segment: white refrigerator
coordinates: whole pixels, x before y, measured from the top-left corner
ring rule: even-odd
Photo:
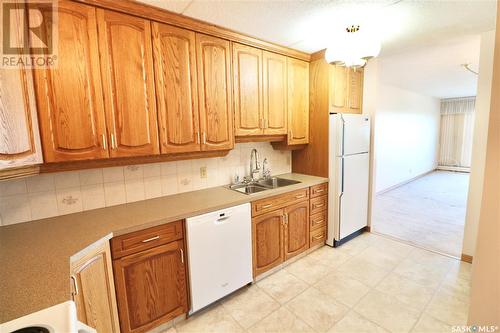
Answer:
[[[369,162],[370,138],[370,120],[368,116],[351,114],[331,113],[329,119],[329,210],[327,244],[331,246],[337,246],[350,239],[360,232],[367,226],[368,214]]]

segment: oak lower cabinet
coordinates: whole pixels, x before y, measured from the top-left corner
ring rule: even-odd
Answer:
[[[75,259],[70,260],[70,266],[72,285],[72,295],[76,305],[78,320],[100,332],[120,333],[120,329],[118,318],[110,250],[108,240],[106,239],[96,246],[91,246]]]
[[[310,205],[309,210],[310,216],[309,237],[310,247],[311,247],[325,243],[327,236],[328,208],[328,182],[310,187]]]
[[[255,277],[279,265],[285,261],[305,251],[309,248],[309,241],[310,237],[309,230],[309,189],[307,188],[256,201],[252,203],[252,228],[253,250],[253,273]]]
[[[178,226],[182,226],[182,220],[158,227],[152,228],[111,239],[113,254],[113,267],[121,332],[146,332],[157,326],[167,322],[188,311],[186,263],[184,257],[184,244],[183,235],[178,232]],[[122,257],[123,253],[131,253]]]

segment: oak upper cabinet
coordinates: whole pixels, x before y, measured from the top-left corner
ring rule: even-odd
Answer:
[[[287,58],[288,90],[288,145],[305,144],[309,143],[309,63],[307,62],[291,58]]]
[[[58,66],[53,69],[35,69],[34,73],[41,137],[45,162],[55,162],[104,158],[108,157],[106,130],[100,72],[96,15],[96,8],[68,1],[60,1],[58,5],[58,32],[59,36],[58,57]],[[44,18],[41,33],[46,35],[51,15],[51,7],[46,7],[42,4],[39,8]]]
[[[285,217],[285,261],[308,249],[310,236],[309,229],[309,201],[304,201],[299,203],[286,207],[284,211]]]
[[[347,106],[350,113],[356,113],[361,114],[362,112],[363,87],[363,83],[364,69],[351,69],[349,73],[348,88],[349,86],[349,93]]]
[[[230,42],[226,40],[202,34],[196,33],[197,72],[199,103],[200,128],[202,140],[201,148],[205,151],[212,150],[227,150],[234,148],[234,140],[231,73],[231,57]]]
[[[330,65],[330,83],[329,92],[330,108],[331,112],[348,113],[353,113],[362,114],[363,83],[363,69],[357,69],[347,68],[344,66]]]
[[[262,50],[232,42],[233,69],[234,101],[235,135],[240,136],[262,135],[264,131],[263,102],[262,76],[263,72],[263,59]]]
[[[269,135],[283,135],[287,134],[287,115],[288,111],[287,107],[287,57],[281,55],[265,51],[263,51],[263,110],[264,134]]]
[[[152,52],[151,27],[150,21],[136,17],[102,9],[97,9],[97,15],[99,31],[99,47],[101,58],[101,68],[107,123],[110,134],[110,157],[121,157],[159,154],[158,130]]]
[[[283,210],[281,209],[252,218],[253,250],[253,273],[254,277],[280,264],[284,261],[284,231],[283,233],[284,217]]]
[[[200,140],[198,108],[198,95],[196,74],[196,46],[195,33],[188,30],[154,22],[152,24],[157,103],[158,107],[161,153],[176,153],[200,151]]]
[[[0,69],[0,169],[11,168],[42,163],[42,156],[37,117],[36,110],[36,104],[33,84],[32,71],[24,68],[20,65],[16,68],[10,68]],[[24,31],[24,27],[21,23],[22,18],[19,10],[18,17],[13,17],[18,20],[17,29],[12,36],[20,40]],[[24,9],[19,5],[21,10]]]
[[[119,333],[120,331],[112,269],[110,249],[108,240],[104,240],[103,243],[91,248],[79,258],[70,263],[72,286],[72,295],[76,305],[78,320],[91,327],[95,328],[97,332],[102,332]]]
[[[187,293],[186,270],[183,251],[184,247],[182,240],[178,240],[114,260],[114,270],[120,318],[121,333],[138,332],[145,332],[178,316],[188,311],[187,300]]]
[[[330,94],[329,98],[330,102],[330,106],[333,112],[344,112],[347,107],[348,99],[347,101],[348,91],[348,78],[349,70],[344,66],[330,65],[330,88],[329,90]]]

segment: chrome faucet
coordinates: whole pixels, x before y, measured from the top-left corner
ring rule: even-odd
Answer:
[[[250,159],[250,176],[252,181],[254,181],[258,179],[258,178],[259,177],[255,178],[255,173],[259,174],[260,172],[259,157],[257,149],[253,148],[255,149],[252,149]]]

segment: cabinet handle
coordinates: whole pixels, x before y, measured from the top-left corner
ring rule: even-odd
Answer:
[[[202,143],[205,144],[206,144],[206,134],[204,131],[202,134]]]
[[[266,130],[269,126],[269,121],[270,120],[266,119],[264,121],[264,127]]]
[[[103,150],[107,150],[107,141],[106,134],[102,134],[102,144]]]
[[[296,199],[300,199],[306,197],[306,195],[304,194],[300,195],[295,196]]]
[[[323,206],[325,204],[322,203],[320,204],[314,204],[314,208],[318,208]]]
[[[111,145],[112,149],[116,149],[117,145],[116,147],[116,142],[114,133],[111,133]]]
[[[161,237],[158,235],[144,240],[142,240],[142,243],[147,243],[158,239]]]
[[[315,190],[316,193],[320,193],[324,191],[324,189],[319,189]]]
[[[264,205],[260,208],[263,209],[269,208],[273,206],[273,204],[266,204],[268,205]]]
[[[197,142],[199,145],[201,140],[200,139],[200,132],[197,132]]]
[[[73,295],[75,296],[79,294],[79,291],[77,281],[75,276],[73,275],[70,276],[70,277],[73,282],[74,287],[74,291],[75,290]]]
[[[180,249],[181,263],[185,264],[184,263],[184,252],[182,248]]]
[[[323,238],[324,236],[322,233],[321,235],[315,236],[313,236],[313,240],[318,240]]]

